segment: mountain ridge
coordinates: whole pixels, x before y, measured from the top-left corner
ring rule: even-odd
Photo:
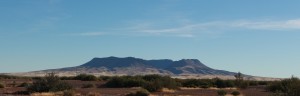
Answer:
[[[234,79],[235,72],[226,71],[224,70],[214,69],[207,66],[201,62],[197,59],[182,59],[177,61],[169,59],[163,59],[147,60],[139,58],[131,57],[125,57],[123,58],[111,56],[111,57],[98,58],[98,57],[94,58],[91,60],[83,64],[78,66],[55,69],[52,69],[37,71],[18,73],[11,73],[12,75],[33,76],[42,76],[46,73],[51,72],[55,72],[59,74],[57,75],[64,76],[74,76],[80,74],[91,74],[99,76],[105,75],[108,76],[133,75],[143,75],[152,74],[167,75],[176,78],[181,78],[185,79],[190,78],[199,78],[197,79],[206,78],[216,78],[216,77],[224,79]],[[248,75],[243,75],[250,80],[256,80],[260,79],[262,80],[267,79],[271,79],[269,78],[260,77]]]
[[[182,74],[186,73],[193,74],[208,74],[227,75],[232,75],[236,73],[232,72],[216,72],[219,71],[209,67],[208,67],[197,59],[183,59],[176,61],[175,61],[168,59],[147,60],[142,59],[133,57],[126,57],[122,58],[116,57],[107,57],[103,58],[94,58],[90,61],[84,64],[80,65],[80,67],[105,67],[109,69],[112,69],[122,67],[138,66],[142,66],[152,68],[161,69],[169,71],[175,74]]]

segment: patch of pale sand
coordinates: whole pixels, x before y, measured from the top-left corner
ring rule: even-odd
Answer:
[[[62,92],[54,92],[56,93],[52,92],[45,92],[41,93],[33,93],[29,95],[32,96],[62,96],[65,94]],[[75,96],[101,96],[101,94],[97,92],[89,92],[86,94],[75,94]]]
[[[29,95],[31,96],[55,96],[57,94],[49,92],[45,92],[43,93],[33,93]]]
[[[224,96],[233,96],[235,95],[231,95],[230,93],[226,95]],[[240,96],[245,96],[241,94],[242,95],[237,95]]]
[[[171,89],[165,88],[164,88],[160,91],[162,92],[173,93],[175,92],[176,91]]]
[[[218,88],[214,87],[206,88],[199,88],[195,87],[197,88],[187,87],[180,87],[180,89],[188,89],[186,90],[191,89],[208,89],[217,90],[221,89],[230,90],[236,90],[238,89],[234,87],[230,88]]]
[[[220,90],[220,88],[212,87],[211,87],[207,89],[216,90]]]
[[[83,94],[81,95],[88,96],[101,96],[101,94],[97,92],[88,92],[87,94]]]
[[[169,94],[159,95],[151,94],[148,96],[195,96],[193,95],[176,95],[172,94],[168,95]]]
[[[222,89],[231,90],[237,90],[239,88],[232,87],[230,88],[224,88]]]
[[[204,88],[199,88],[195,87],[197,88],[189,87],[180,87],[180,89],[187,89],[185,90],[192,89],[202,89]]]

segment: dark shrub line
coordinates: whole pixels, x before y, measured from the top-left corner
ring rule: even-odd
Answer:
[[[275,96],[300,96],[300,82],[299,78],[294,77],[290,77],[292,78],[282,80],[280,81],[275,81],[268,85],[267,90],[274,93]]]

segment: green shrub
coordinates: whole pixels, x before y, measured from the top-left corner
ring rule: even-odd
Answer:
[[[59,82],[58,84],[53,86],[54,87],[49,90],[53,92],[68,90],[70,90],[74,87],[69,84],[65,82]]]
[[[259,81],[247,81],[249,82],[249,86],[255,86],[259,85],[258,82]]]
[[[32,77],[32,80],[40,80],[44,77],[39,77],[35,76],[37,77]]]
[[[63,76],[59,78],[62,80],[74,80],[75,77],[71,76]]]
[[[237,96],[240,95],[240,92],[238,91],[234,91],[231,93],[233,96]]]
[[[112,78],[108,76],[100,76],[99,79],[105,81],[109,80],[110,79]]]
[[[72,89],[72,86],[65,82],[62,82],[58,76],[53,73],[49,73],[47,74],[46,75],[46,76],[33,82],[33,84],[26,88],[30,92],[54,92],[68,90]]]
[[[155,74],[151,74],[153,75],[146,75],[142,77],[144,80],[149,81],[154,81],[162,78],[162,76]]]
[[[154,92],[159,91],[163,89],[163,85],[162,82],[161,82],[157,80],[156,81],[145,83],[142,87],[150,92]]]
[[[245,89],[248,88],[249,84],[247,81],[243,81],[242,83],[241,81],[240,87],[241,89]]]
[[[226,87],[235,87],[234,81],[230,80],[225,80],[225,83]]]
[[[178,89],[178,86],[182,85],[179,82],[172,78],[168,76],[152,75],[146,75],[144,76],[129,76],[113,77],[107,81],[108,82],[104,85],[107,87],[115,88],[126,87],[142,87],[146,89],[151,92],[158,91],[163,88],[174,89]]]
[[[0,83],[0,88],[5,88],[5,85],[2,83]]]
[[[123,85],[125,80],[123,78],[119,77],[114,77],[107,82],[105,84],[106,87],[115,88],[123,87],[125,85]]]
[[[88,81],[97,81],[98,79],[96,76],[92,75],[85,74],[81,74],[74,77],[75,80]]]
[[[63,96],[75,96],[75,92],[71,90],[67,90],[63,91]]]
[[[179,86],[182,84],[180,84],[176,81],[174,81],[176,80],[168,76],[163,76],[162,78],[157,80],[158,81],[162,82],[162,86],[165,88],[172,89],[179,89],[178,85]]]
[[[224,80],[218,79],[216,79],[215,84],[217,88],[225,88],[226,86]]]
[[[266,90],[267,89],[269,91],[274,93],[282,90],[282,86],[280,81],[275,81],[271,83],[267,86]]]
[[[168,76],[152,75],[147,75],[142,78],[148,82],[149,83],[144,83],[146,84],[142,86],[142,87],[151,92],[159,91],[163,88],[174,89],[178,89],[178,88],[181,84],[176,81],[176,80]]]
[[[141,90],[140,90],[134,93],[130,93],[125,96],[149,96],[150,92],[144,89],[143,89]]]
[[[258,81],[258,85],[267,85],[272,81]]]
[[[143,85],[143,83],[144,85],[146,81],[138,78],[127,78],[126,80],[125,78],[124,85],[122,86],[127,87],[138,87]]]
[[[217,92],[219,96],[224,96],[228,93],[224,90],[218,90]]]
[[[267,90],[277,94],[282,94],[284,96],[300,96],[300,80],[297,78],[293,77],[289,79],[284,79],[284,80],[271,83],[267,88]]]
[[[188,80],[183,80],[182,85],[184,87],[199,87],[199,82],[198,81],[200,80],[194,79],[186,79]]]
[[[184,87],[193,87],[206,88],[213,87],[222,88],[235,87],[236,85],[235,86],[235,81],[233,80],[223,80],[219,78],[216,78],[212,79],[190,79],[180,80],[181,85]]]
[[[181,85],[184,87],[195,87],[206,88],[213,87],[214,83],[213,80],[209,79],[184,79],[186,80],[182,80]]]

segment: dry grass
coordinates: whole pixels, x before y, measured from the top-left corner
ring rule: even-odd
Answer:
[[[107,88],[103,87],[97,88],[100,86],[106,83],[102,81],[88,81],[68,80],[63,80],[73,85],[74,87],[75,96],[123,96],[129,93],[134,92],[140,90],[140,87],[128,88]],[[217,92],[218,88],[209,88],[205,89],[201,88],[189,88],[183,87],[179,89],[181,90],[173,90],[165,89],[165,88],[159,92],[155,92],[151,93],[151,96],[217,96]],[[26,88],[22,87],[14,87],[10,86],[5,88],[0,88],[0,96],[62,96],[63,92],[49,93],[34,93],[30,95],[16,95],[12,93],[20,91],[26,91]],[[246,89],[242,90],[239,90],[244,96],[268,96],[270,95],[270,93],[264,91],[264,86],[259,87],[259,86],[255,87],[250,87]],[[93,88],[80,88],[85,84],[93,84],[97,86]],[[20,80],[14,79],[18,85],[24,82],[31,82],[33,81],[27,80]],[[226,90],[228,94],[237,89],[233,88],[223,88],[223,90]],[[3,80],[6,85],[11,85],[9,84],[14,83],[10,80]],[[230,96],[232,95],[228,95],[226,96]],[[243,95],[239,95],[242,96],[243,96]]]

